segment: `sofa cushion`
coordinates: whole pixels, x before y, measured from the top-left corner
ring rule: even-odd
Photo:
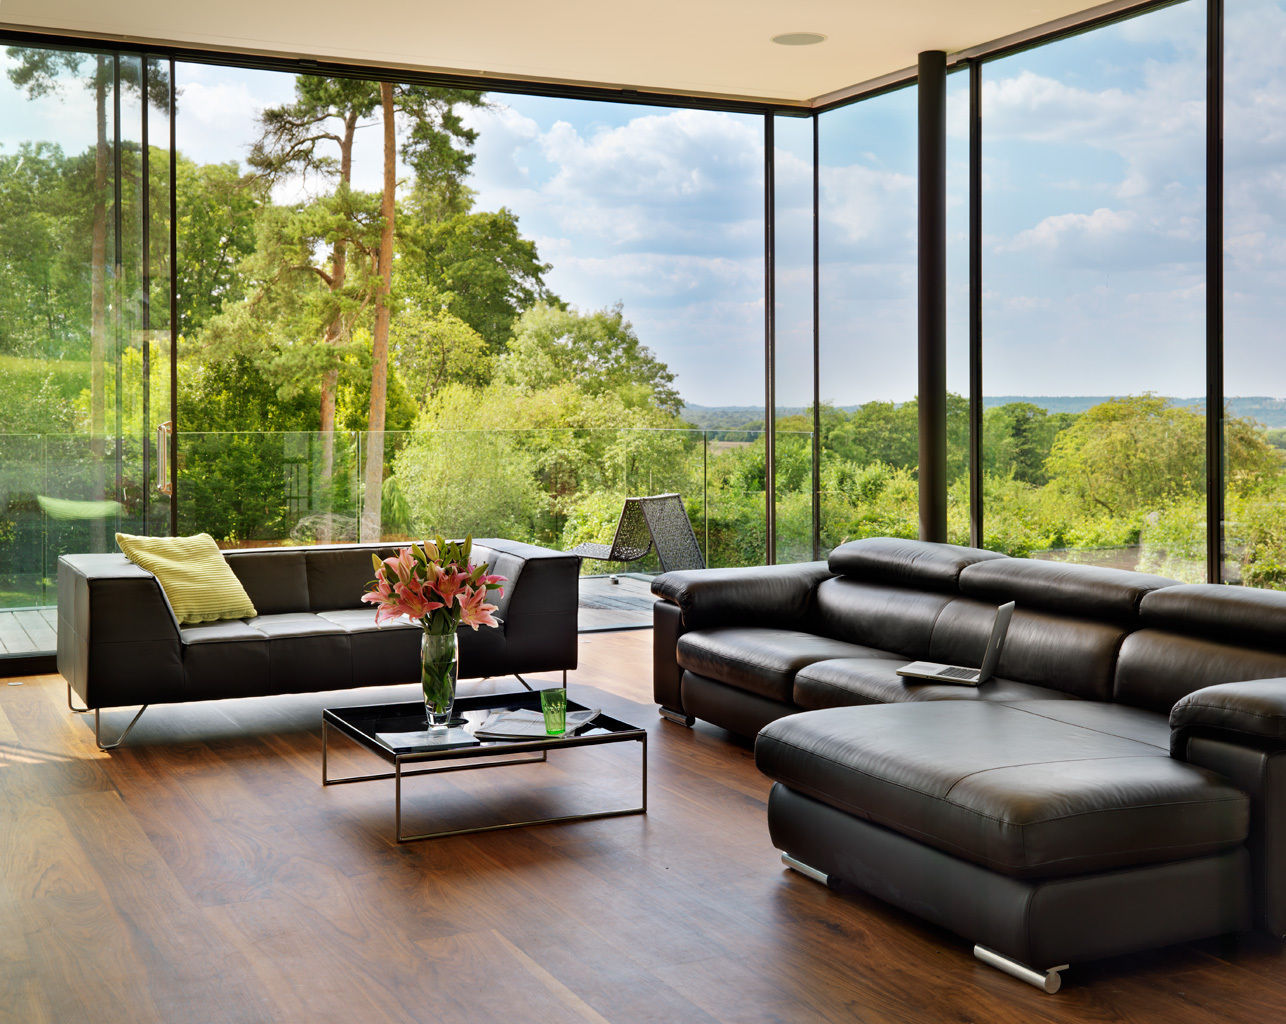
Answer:
[[[274,614],[310,610],[307,581],[305,555],[299,548],[229,550],[223,553],[228,565],[244,587],[259,615]]]
[[[965,567],[960,573],[959,588],[962,594],[997,604],[1013,600],[1022,608],[1035,608],[1105,621],[1135,624],[1142,599],[1153,591],[1178,584],[1176,580],[1126,570],[1034,559],[1013,558],[982,562]]]
[[[1174,760],[1154,745],[1045,717],[1011,705],[982,700],[829,709],[790,716],[767,725],[756,740],[756,762],[762,771],[791,789],[1000,873],[1026,878],[1062,876],[1198,857],[1239,845],[1247,838],[1248,797],[1215,774]]]
[[[1117,653],[1127,632],[1122,627],[1068,615],[1058,615],[1018,605],[1008,628],[997,672],[999,676],[1040,687],[1047,687],[1092,700],[1106,700],[1111,696]],[[971,599],[957,599],[944,608],[934,624],[927,660],[970,666],[980,666],[995,620],[996,606]]]
[[[1145,626],[1169,630],[1180,634],[1204,636],[1226,643],[1239,643],[1286,653],[1286,592],[1210,584],[1193,584],[1178,586],[1148,594],[1140,605],[1140,618]]]
[[[823,580],[816,588],[814,622],[809,624],[816,631],[844,641],[904,655],[911,660],[927,655],[935,620],[952,599],[946,595],[907,588],[867,583],[843,577]]]
[[[309,602],[308,610],[319,612],[343,608],[359,608],[366,586],[374,577],[371,553],[383,559],[396,554],[398,547],[394,545],[354,545],[319,547],[305,550]]]
[[[677,661],[685,670],[777,701],[790,702],[795,674],[800,668],[817,661],[845,657],[897,657],[886,652],[794,630],[738,627],[726,627],[686,632],[680,637],[677,648]]]
[[[811,709],[869,704],[945,700],[990,700],[994,701],[1073,700],[1070,696],[1057,691],[1002,678],[994,678],[976,687],[911,680],[898,675],[896,670],[905,663],[905,659],[844,658],[817,662],[800,669],[796,675],[793,690],[793,701],[802,708]]]
[[[831,552],[828,561],[830,572],[862,581],[956,594],[962,570],[976,563],[1008,559],[1002,553],[947,544],[908,539],[880,537],[860,539],[840,545]]]
[[[271,615],[262,615],[246,620],[246,626],[270,639],[278,639],[325,635],[346,635],[344,628],[319,615],[306,612],[290,612]]]
[[[1129,634],[1122,645],[1115,674],[1114,699],[1119,702],[1168,713],[1178,700],[1196,690],[1219,683],[1286,676],[1286,654],[1268,651],[1162,630],[1146,628]]]
[[[318,617],[349,633],[364,633],[382,630],[412,630],[419,631],[422,627],[416,623],[406,619],[400,619],[380,624],[376,624],[375,617],[377,609],[371,606],[365,606],[361,608],[349,609],[340,609],[318,613]]]
[[[1015,702],[1011,706],[1028,713],[1099,732],[1150,744],[1162,750],[1170,750],[1170,726],[1165,714],[1108,702],[1077,700],[1062,700],[1052,701],[1040,700],[1027,702]]]

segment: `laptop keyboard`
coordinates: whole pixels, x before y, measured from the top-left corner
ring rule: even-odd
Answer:
[[[950,666],[941,670],[938,675],[950,678],[966,680],[971,680],[977,678],[979,670]]]

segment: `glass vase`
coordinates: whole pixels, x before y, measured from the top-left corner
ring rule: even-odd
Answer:
[[[451,719],[455,699],[458,674],[458,657],[457,634],[453,631],[445,634],[423,633],[421,647],[421,676],[428,730],[446,730]]]

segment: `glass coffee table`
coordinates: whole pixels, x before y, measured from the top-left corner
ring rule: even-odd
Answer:
[[[524,709],[540,711],[540,693],[536,691],[463,697],[456,700],[452,734],[471,745],[455,747],[445,743],[417,743],[414,734],[424,734],[426,722],[423,702],[411,702],[324,709],[322,728],[322,781],[325,786],[392,778],[395,783],[394,815],[396,841],[400,843],[559,822],[568,822],[646,813],[647,793],[647,731],[602,713],[574,734],[526,739],[479,739],[475,745],[470,732],[493,711]],[[640,803],[636,807],[515,821],[407,835],[402,832],[402,779],[407,777],[473,769],[545,762],[550,752],[560,749],[636,741],[641,746]],[[339,732],[393,766],[392,772],[331,779],[327,768],[331,730]],[[568,713],[587,709],[570,698],[567,702]],[[461,727],[468,736],[464,737],[456,730]]]

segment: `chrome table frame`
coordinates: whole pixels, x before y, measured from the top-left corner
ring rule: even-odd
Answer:
[[[530,740],[495,741],[481,745],[434,751],[394,752],[339,717],[347,708],[323,710],[322,733],[322,785],[329,786],[358,782],[394,779],[395,842],[404,843],[547,824],[575,822],[647,813],[647,732],[637,727],[605,733],[552,737]],[[402,827],[402,780],[414,776],[546,762],[550,750],[636,741],[641,749],[640,804],[632,807],[410,834],[404,834]],[[332,730],[346,736],[357,745],[392,763],[393,771],[332,779],[329,773],[328,752]],[[457,701],[456,711],[539,706],[539,691],[464,698]],[[428,761],[473,762],[407,770],[409,766]],[[568,700],[567,711],[584,710],[584,706]],[[419,706],[412,702],[402,702],[401,707]]]

